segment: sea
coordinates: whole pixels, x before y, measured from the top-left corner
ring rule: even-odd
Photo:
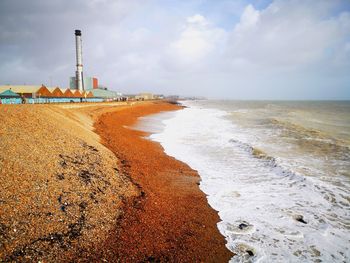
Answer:
[[[350,262],[350,101],[261,101],[199,100],[181,102],[185,108],[174,112],[165,112],[144,117],[139,121],[138,128],[150,132],[150,139],[160,143],[164,149],[165,153],[189,165],[192,169],[197,170],[201,178],[200,188],[207,196],[208,202],[213,209],[217,210],[221,220],[218,224],[218,229],[226,239],[228,248],[235,254],[229,262]]]

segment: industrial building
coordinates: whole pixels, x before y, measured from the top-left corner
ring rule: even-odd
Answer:
[[[83,84],[84,90],[88,90],[97,89],[98,87],[98,79],[95,77],[83,77]],[[70,81],[69,85],[70,89],[77,89],[76,82],[76,77],[70,77]]]
[[[0,86],[0,103],[3,104],[37,103],[53,103],[76,102],[97,102],[117,100],[125,100],[118,93],[108,90],[107,88],[99,87],[97,78],[93,77],[83,77],[82,47],[81,30],[75,30],[76,54],[76,68],[75,77],[70,77],[70,89],[62,89],[58,87],[47,87],[44,85],[10,85]]]
[[[88,90],[97,89],[98,87],[98,79],[94,77],[83,77],[83,73],[82,52],[82,37],[81,30],[75,30],[76,53],[76,72],[75,77],[70,77],[69,86],[71,90],[77,90],[81,91]]]
[[[99,97],[103,98],[107,100],[119,100],[121,97],[121,95],[114,91],[108,90],[106,87],[98,86],[98,79],[94,77],[85,77],[84,76],[83,81],[84,90],[88,92],[92,92],[95,97]],[[77,90],[76,87],[76,78],[74,77],[70,77],[70,89],[73,90]]]
[[[69,86],[71,90],[88,91],[92,92],[95,97],[99,97],[109,101],[110,100],[120,100],[121,96],[117,93],[109,90],[105,87],[99,86],[97,77],[83,77],[83,73],[82,50],[82,37],[81,30],[75,30],[76,50],[76,73],[75,77],[70,77]]]
[[[121,96],[116,92],[108,90],[102,89],[93,89],[88,92],[90,92],[95,96],[93,97],[98,97],[103,98],[107,100],[120,100],[121,98]]]

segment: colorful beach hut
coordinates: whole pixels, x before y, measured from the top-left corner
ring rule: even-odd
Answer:
[[[48,89],[51,91],[52,97],[54,97],[58,98],[63,97],[64,93],[62,91],[59,87],[55,87],[57,88]]]
[[[69,89],[67,89],[63,92],[63,96],[67,98],[73,98],[74,96],[73,92]]]
[[[20,95],[19,95],[11,90],[11,89],[8,90],[6,90],[0,93],[0,97],[3,98],[11,98],[18,97],[19,99]]]
[[[78,98],[82,98],[83,97],[82,93],[78,90],[75,90],[74,94],[73,92],[74,96],[74,97]]]
[[[53,97],[52,93],[50,92],[46,86],[42,85],[37,91],[36,93],[37,97],[40,97],[38,98],[42,97],[46,98]]]
[[[11,89],[7,90],[6,90],[0,93],[0,104],[18,104],[22,102],[20,95],[19,95],[11,90]]]
[[[19,95],[27,98],[31,98],[36,96],[36,94],[40,88],[40,86],[35,86],[17,85],[5,85],[7,86],[2,86],[1,85],[0,90],[4,91],[6,90],[10,90]]]

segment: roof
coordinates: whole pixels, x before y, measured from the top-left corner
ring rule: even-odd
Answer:
[[[113,91],[101,89],[95,89],[91,90],[88,90],[95,96],[93,97],[108,98],[113,98],[118,97],[117,93]]]
[[[63,90],[57,87],[55,88],[47,88],[52,94],[53,97],[63,97]]]
[[[2,92],[6,90],[11,90],[16,93],[35,93],[44,85],[0,85],[0,92]],[[52,92],[59,87],[45,87],[51,92]],[[62,92],[64,92],[62,88]]]
[[[41,96],[42,97],[53,97],[53,95],[45,86],[41,86],[36,92],[39,97]]]
[[[7,90],[6,90],[1,93],[0,92],[0,97],[20,97],[18,94],[9,89]]]
[[[65,91],[64,89],[63,96],[64,97],[74,97],[74,95],[72,91],[73,90],[67,89]]]
[[[36,93],[41,87],[41,85],[7,85],[3,85],[5,86],[0,86],[0,92],[7,90],[9,90],[9,89],[16,93]]]
[[[88,97],[94,97],[92,91],[85,91],[81,92],[75,89],[69,90],[71,89],[61,89],[58,87],[47,87],[43,85],[38,86],[34,85],[4,85],[0,87],[0,93],[7,91],[12,94],[16,94],[20,95],[23,94],[34,93],[40,97],[73,97],[77,98]],[[115,92],[100,90],[100,97],[109,98],[116,97]]]
[[[78,90],[72,90],[72,91],[74,95],[74,97],[78,97],[79,98],[83,97],[82,93]]]

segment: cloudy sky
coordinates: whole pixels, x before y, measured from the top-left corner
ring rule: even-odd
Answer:
[[[68,87],[70,77],[75,73],[75,58],[74,29],[82,29],[84,75],[98,77],[100,84],[124,93],[134,93],[144,91],[167,94],[201,95],[213,98],[244,99],[350,99],[350,0],[344,0],[162,0],[30,0],[0,0],[0,84],[50,84]]]

